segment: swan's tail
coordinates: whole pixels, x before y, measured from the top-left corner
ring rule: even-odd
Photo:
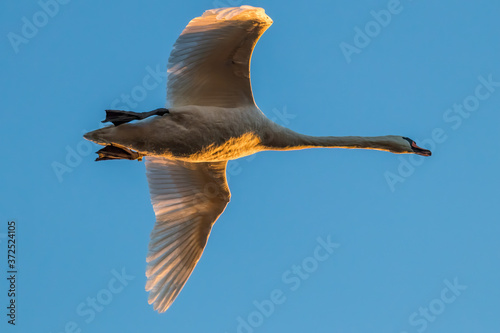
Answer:
[[[130,121],[145,119],[152,116],[161,116],[169,114],[169,110],[164,108],[160,108],[147,112],[138,113],[138,112],[115,110],[106,110],[106,119],[102,122],[112,122],[114,125],[109,126],[96,130],[84,134],[84,138],[95,143],[105,146],[104,148],[98,151],[99,156],[96,161],[105,160],[116,159],[141,160],[147,150],[147,145],[148,141],[142,138],[147,138],[151,131],[150,126],[146,123],[129,123]]]

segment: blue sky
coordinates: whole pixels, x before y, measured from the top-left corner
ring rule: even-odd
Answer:
[[[301,332],[499,332],[500,231],[498,215],[500,92],[498,1],[313,1],[123,1],[116,3],[97,1],[43,1],[3,2],[0,6],[2,121],[2,173],[0,209],[0,246],[5,254],[7,221],[17,221],[17,328],[6,323],[7,279],[0,279],[1,332]],[[138,112],[164,106],[166,93],[164,72],[172,44],[189,20],[211,8],[246,4],[263,7],[275,22],[257,44],[252,62],[252,85],[257,104],[272,120],[300,132],[313,135],[406,135],[434,152],[432,157],[424,159],[375,151],[321,149],[289,152],[266,152],[230,163],[232,201],[214,227],[203,257],[175,303],[161,316],[147,304],[145,260],[149,235],[154,223],[143,163],[126,161],[94,162],[97,146],[83,140],[82,133],[99,127],[106,108],[127,103]],[[2,277],[8,276],[2,259]]]

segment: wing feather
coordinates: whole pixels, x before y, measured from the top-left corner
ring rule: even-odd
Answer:
[[[172,106],[197,105],[227,107],[236,107],[255,104],[251,88],[250,75],[250,61],[253,50],[259,38],[272,23],[271,19],[266,15],[264,9],[248,6],[207,10],[203,15],[192,20],[181,34],[175,43],[169,59],[168,70],[167,98]]]
[[[213,225],[225,208],[230,199],[230,195],[226,180],[225,173],[227,162],[203,163],[192,163],[170,160],[158,157],[146,157],[146,166],[151,198],[156,217],[156,222],[152,232],[149,246],[146,290],[150,292],[149,303],[154,305],[154,309],[160,312],[164,312],[176,298],[189,277],[201,256]]]

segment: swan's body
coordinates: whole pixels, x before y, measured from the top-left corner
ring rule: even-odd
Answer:
[[[118,126],[112,126],[89,133],[85,136],[98,144],[107,145],[112,144],[125,147],[146,156],[156,156],[189,162],[215,162],[226,161],[243,157],[265,150],[293,150],[317,147],[340,148],[358,148],[382,150],[400,153],[408,153],[411,148],[408,142],[399,136],[363,137],[314,137],[300,134],[276,124],[270,120],[255,106],[232,108],[188,105],[186,106],[169,108],[169,115],[161,117],[156,117],[137,123],[129,123]]]
[[[104,128],[86,134],[85,138],[102,145],[119,147],[137,152],[141,156],[146,156],[146,167],[151,197],[157,220],[152,234],[149,248],[146,290],[150,291],[149,303],[154,303],[154,309],[163,312],[168,308],[183,287],[201,255],[213,224],[229,202],[230,194],[225,175],[227,161],[267,150],[292,150],[317,147],[377,149],[397,153],[414,153],[429,156],[430,152],[417,146],[412,140],[399,136],[363,137],[315,137],[300,134],[276,124],[267,118],[255,104],[251,90],[249,69],[251,54],[258,39],[273,22],[262,9],[246,6],[226,8],[206,11],[203,16],[192,20],[177,41],[169,59],[167,97],[172,106],[168,108],[168,114],[133,123],[128,123]]]
[[[98,138],[94,141],[101,144],[117,144],[136,151],[144,155],[153,155],[190,162],[200,162],[225,161],[242,157],[258,152],[261,144],[259,129],[264,129],[269,121],[262,112],[255,107],[226,108],[210,106],[190,106],[186,106],[169,108],[169,116],[155,117],[142,122],[125,124],[100,130]],[[147,138],[147,140],[140,140],[140,138]]]

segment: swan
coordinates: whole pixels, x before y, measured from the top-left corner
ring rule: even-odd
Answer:
[[[394,135],[367,137],[352,136],[342,137],[328,136],[318,137],[300,134],[274,123],[263,114],[254,101],[250,79],[250,61],[253,50],[259,38],[273,22],[263,9],[249,6],[206,10],[202,16],[190,21],[175,43],[168,62],[167,99],[171,106],[143,113],[107,109],[105,122],[112,122],[112,125],[84,134],[85,138],[104,147],[99,151],[97,160],[123,159],[140,160],[144,157],[151,199],[157,221],[150,235],[146,274],[147,278],[146,289],[149,293],[148,302],[160,313],[166,311],[178,295],[201,257],[212,227],[231,199],[225,171],[228,161],[263,151],[284,151],[319,147],[368,149],[431,156],[431,151],[419,147],[410,138]]]

